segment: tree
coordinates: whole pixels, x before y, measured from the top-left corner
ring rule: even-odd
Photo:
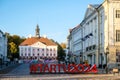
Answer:
[[[65,60],[65,57],[66,55],[63,49],[60,44],[56,42],[56,43],[58,46],[58,53],[57,51],[58,55],[57,58],[58,56],[58,60],[63,61]]]
[[[14,56],[17,52],[17,46],[14,42],[10,42],[12,43],[9,43],[9,49],[12,56],[12,59],[14,59]]]
[[[66,43],[62,43],[60,44],[63,49],[67,48],[66,47]]]
[[[11,57],[15,58],[19,58],[19,47],[20,43],[24,41],[26,39],[23,37],[21,38],[20,36],[16,35],[10,35],[9,33],[5,33],[5,35],[6,35],[8,40],[7,45],[8,43],[7,48],[7,53],[8,51],[7,55],[9,59]],[[13,44],[14,43],[15,44],[17,49],[16,53],[13,54],[15,55],[11,55],[11,48],[10,50],[11,46],[10,47],[11,42]]]
[[[62,47],[58,42],[55,42],[52,38],[51,41],[57,44],[57,50],[58,48],[57,55],[57,59],[60,61],[64,61],[65,60],[65,56],[66,56],[65,52]]]

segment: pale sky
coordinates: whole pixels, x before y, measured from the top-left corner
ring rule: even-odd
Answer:
[[[35,35],[35,29],[37,24],[39,25],[40,31],[40,35],[48,35],[46,36],[50,39],[52,39],[60,43],[63,42],[65,42],[68,35],[69,29],[74,27],[78,25],[83,20],[88,4],[100,4],[105,0],[0,0],[0,28],[3,32],[7,32],[13,35],[15,34],[20,36],[23,37],[23,36],[26,37],[30,34]]]

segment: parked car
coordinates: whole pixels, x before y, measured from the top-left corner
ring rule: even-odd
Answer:
[[[120,62],[115,62],[117,63],[109,63],[107,67],[108,68],[108,72],[111,73],[113,73],[113,69],[118,69],[119,72],[120,70]]]

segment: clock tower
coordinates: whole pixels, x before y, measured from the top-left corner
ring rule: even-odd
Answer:
[[[38,39],[40,36],[40,32],[39,25],[37,24],[36,28],[35,32],[36,30],[36,35],[35,35]]]

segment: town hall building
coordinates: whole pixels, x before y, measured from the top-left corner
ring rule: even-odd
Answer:
[[[24,60],[31,60],[38,59],[36,60],[43,59],[56,59],[57,57],[57,44],[52,41],[46,37],[41,37],[40,34],[40,30],[38,24],[36,27],[36,33],[35,37],[30,37],[28,38],[19,45],[19,54],[21,59]]]

